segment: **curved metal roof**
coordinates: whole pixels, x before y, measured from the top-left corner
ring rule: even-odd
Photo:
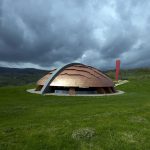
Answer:
[[[48,73],[47,75],[40,79],[37,83],[39,85],[43,85],[43,87],[41,91],[41,93],[43,93],[45,89],[49,86],[69,87],[78,87],[82,88],[95,87],[113,87],[114,85],[113,81],[107,76],[101,72],[97,69],[93,67],[78,63],[70,63],[72,64],[68,64],[58,69]]]

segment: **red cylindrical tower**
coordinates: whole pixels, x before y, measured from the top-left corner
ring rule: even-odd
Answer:
[[[116,80],[117,82],[119,78],[120,66],[121,62],[118,58],[118,60],[116,60]]]

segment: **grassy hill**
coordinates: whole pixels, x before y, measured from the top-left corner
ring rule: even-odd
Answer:
[[[139,71],[127,72],[127,78],[131,81],[126,84],[119,86],[118,89],[127,92],[123,95],[100,97],[78,97],[44,96],[27,93],[25,89],[33,88],[34,85],[0,87],[0,150],[21,150],[19,149],[28,150],[73,150],[150,150],[150,82],[149,71]],[[114,75],[114,71],[110,73]]]

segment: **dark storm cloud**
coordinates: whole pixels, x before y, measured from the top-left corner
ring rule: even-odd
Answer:
[[[77,61],[104,68],[110,68],[114,66],[114,60],[117,58],[121,58],[123,67],[130,67],[149,66],[150,64],[149,58],[150,54],[150,43],[149,45],[150,37],[149,38],[150,30],[150,12],[149,14],[150,2],[147,0],[144,1],[136,0],[119,1],[115,0],[108,1],[100,0],[61,0],[63,1],[55,0],[1,0],[0,3],[0,62],[4,64],[11,64],[9,63],[17,64],[21,63],[26,64],[26,63],[35,64],[45,67],[68,62]]]

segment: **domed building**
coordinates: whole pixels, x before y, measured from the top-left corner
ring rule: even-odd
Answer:
[[[72,64],[68,64],[58,69],[51,70],[48,74],[41,78],[37,83],[36,91],[40,93],[41,94],[49,93],[64,94],[74,95],[79,94],[104,94],[115,93],[114,83],[113,82],[109,77],[104,74],[99,70],[93,67],[78,63],[70,63]]]

